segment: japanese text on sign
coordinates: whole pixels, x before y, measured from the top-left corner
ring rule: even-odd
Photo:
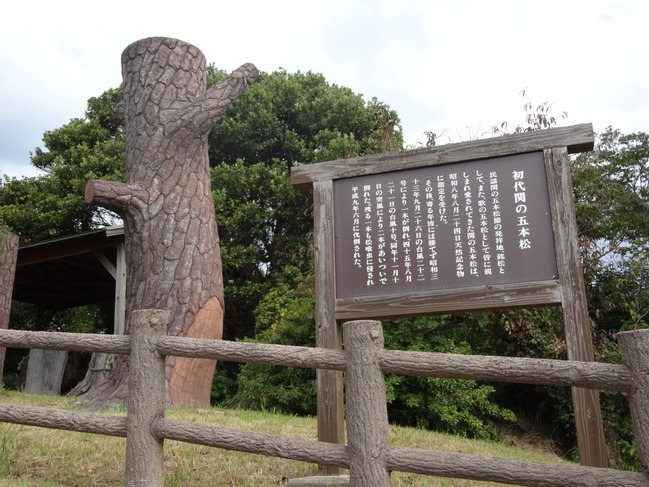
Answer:
[[[477,161],[473,161],[338,180],[334,182],[334,202],[336,245],[336,284],[338,297],[375,295],[498,284],[556,279],[556,264],[543,157],[542,152]]]

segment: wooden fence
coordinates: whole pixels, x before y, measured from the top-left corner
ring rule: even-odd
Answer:
[[[390,471],[402,471],[427,475],[490,481],[527,486],[649,486],[649,334],[649,330],[620,333],[618,339],[625,364],[611,364],[398,351],[384,350],[382,326],[378,321],[352,321],[344,324],[345,350],[230,342],[166,336],[167,312],[158,310],[139,310],[132,314],[131,335],[121,336],[0,330],[0,347],[31,348],[130,354],[129,394],[126,417],[42,408],[0,405],[0,421],[43,427],[123,437],[127,438],[125,482],[127,486],[163,486],[163,441],[167,439],[350,469],[350,486],[390,486]],[[637,446],[643,471],[639,473],[610,469],[526,461],[393,447],[389,445],[384,373],[420,376],[565,386],[622,391],[628,394]],[[306,440],[174,420],[164,419],[165,395],[164,359],[166,355],[346,371],[348,445]]]

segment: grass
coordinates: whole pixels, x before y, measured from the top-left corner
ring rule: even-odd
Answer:
[[[124,484],[124,463],[126,440],[121,438],[31,427],[0,422],[0,487],[59,487],[88,486],[99,487],[120,486]],[[308,463],[230,451],[165,440],[165,486],[223,486],[227,487],[278,486],[286,479],[317,475],[317,467]],[[473,440],[417,429],[392,426],[390,430],[391,445],[449,452],[458,452],[546,462],[564,462],[545,447],[522,443],[520,439],[510,438],[505,443]],[[167,417],[194,422],[203,422],[233,428],[308,439],[317,439],[316,419],[281,415],[264,412],[211,408],[207,410],[172,409],[165,413]],[[496,486],[501,484],[431,477],[395,472],[392,476],[392,486],[440,487],[445,486]],[[0,395],[0,403],[35,406],[72,410],[76,408],[73,398],[26,395],[11,391],[2,391]],[[124,411],[111,411],[110,414],[124,414]]]

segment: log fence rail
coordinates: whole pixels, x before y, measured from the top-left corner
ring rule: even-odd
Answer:
[[[42,427],[122,437],[126,437],[125,485],[161,487],[164,479],[163,446],[166,439],[350,469],[350,486],[390,486],[390,471],[400,471],[428,475],[497,482],[514,485],[548,487],[565,486],[649,486],[649,375],[646,370],[649,357],[649,329],[618,334],[624,364],[462,355],[384,350],[381,322],[364,320],[346,322],[343,327],[345,350],[245,343],[166,336],[167,312],[162,310],[138,310],[132,313],[131,335],[125,336],[0,330],[0,347],[45,349],[130,354],[127,417],[84,412],[0,404],[0,421]],[[384,377],[386,373],[428,377],[568,386],[627,392],[642,472],[495,458],[476,455],[437,452],[390,446]],[[347,377],[346,390],[348,444],[336,444],[165,419],[165,356],[187,357],[344,371]]]

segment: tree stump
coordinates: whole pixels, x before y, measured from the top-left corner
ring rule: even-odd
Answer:
[[[168,335],[198,338],[221,339],[224,306],[221,258],[210,181],[208,154],[208,135],[213,124],[259,75],[253,64],[245,64],[216,84],[206,90],[206,67],[204,55],[194,46],[175,39],[154,37],[137,41],[126,48],[122,55],[124,90],[123,118],[126,132],[126,183],[92,180],[86,184],[85,201],[114,210],[124,218],[127,277],[126,317],[128,334],[129,317],[135,309],[160,309],[169,311]],[[168,357],[166,362],[167,402],[173,405],[208,406],[216,362],[212,360]],[[125,402],[127,391],[127,360],[120,357],[107,380],[84,395],[82,399],[92,405]]]

